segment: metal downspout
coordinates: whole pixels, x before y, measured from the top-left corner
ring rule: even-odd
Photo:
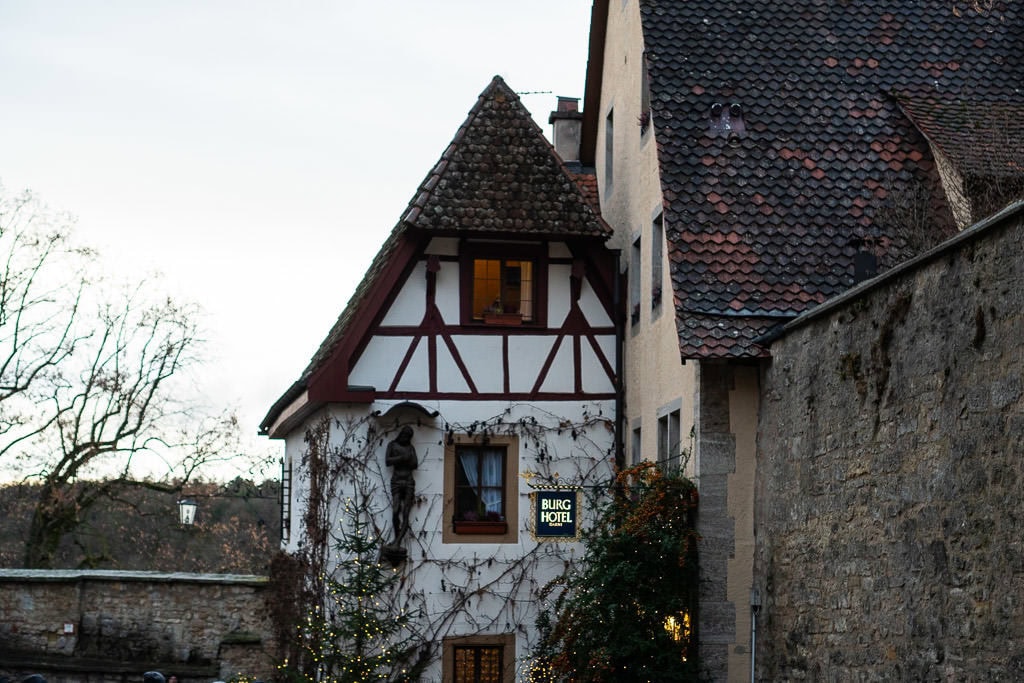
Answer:
[[[615,364],[616,385],[615,411],[615,468],[617,473],[625,469],[624,436],[624,393],[625,389],[624,372],[624,317],[621,299],[621,292],[620,250],[614,250],[614,267],[613,301],[615,320],[616,350]]]

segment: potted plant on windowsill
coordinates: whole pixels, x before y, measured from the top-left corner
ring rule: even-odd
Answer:
[[[496,299],[491,305],[484,309],[483,314],[483,319],[486,324],[499,325],[522,325],[522,315],[514,311],[506,311],[501,301]]]
[[[505,534],[508,530],[508,525],[501,514],[496,512],[489,512],[481,516],[474,512],[467,512],[462,515],[462,519],[453,520],[454,532],[461,534]]]

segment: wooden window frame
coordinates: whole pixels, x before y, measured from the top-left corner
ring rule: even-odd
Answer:
[[[444,457],[444,493],[442,543],[517,543],[519,526],[519,490],[518,471],[519,457],[518,436],[496,436],[490,437],[455,435],[446,443]],[[503,447],[505,451],[504,492],[504,526],[481,524],[456,524],[455,512],[457,452],[461,446]]]
[[[462,325],[521,325],[529,327],[545,326],[547,321],[548,270],[548,256],[545,244],[483,243],[464,242],[459,249],[460,271],[460,313]],[[478,259],[485,259],[507,261],[514,260],[529,261],[533,263],[533,314],[531,320],[511,319],[515,316],[497,316],[492,320],[475,318],[473,308],[474,278],[474,261]]]
[[[442,642],[442,683],[454,683],[455,661],[455,649],[463,647],[502,647],[502,683],[515,683],[516,641],[514,632],[508,634],[463,636],[445,637]]]

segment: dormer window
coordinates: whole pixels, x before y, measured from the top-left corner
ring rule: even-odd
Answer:
[[[502,325],[515,325],[540,323],[538,297],[541,293],[541,247],[503,244],[487,245],[468,245],[463,261],[463,324],[480,323]]]

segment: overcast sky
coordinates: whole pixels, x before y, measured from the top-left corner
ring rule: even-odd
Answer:
[[[51,206],[77,215],[77,238],[100,250],[108,267],[139,277],[154,271],[164,274],[162,288],[203,305],[208,344],[204,383],[214,405],[238,407],[246,431],[252,435],[272,402],[297,378],[348,299],[384,238],[491,78],[498,73],[518,92],[551,91],[521,96],[546,133],[556,94],[582,98],[591,0],[464,0],[365,2],[346,0],[296,2],[168,0],[92,1],[0,0],[0,180],[8,192],[31,188]]]

